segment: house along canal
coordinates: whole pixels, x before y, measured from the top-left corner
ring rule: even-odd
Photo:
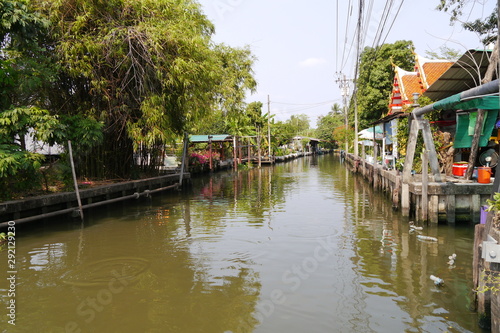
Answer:
[[[271,167],[237,172],[217,173],[211,177],[192,179],[192,185],[183,191],[158,194],[152,198],[126,202],[87,213],[84,225],[68,218],[18,226],[16,230],[16,247],[15,296],[10,298],[7,250],[0,253],[1,330],[7,332],[204,332],[482,332],[478,325],[478,316],[469,309],[471,296],[473,225],[424,227],[422,231],[411,231],[406,220],[394,211],[385,195],[377,193],[361,178],[352,174],[332,155],[306,157]],[[9,301],[15,300],[15,326],[9,324]],[[418,233],[438,238],[438,242],[427,242],[417,239]],[[444,280],[444,285],[437,287],[430,278],[432,274]],[[455,263],[450,266],[448,257],[456,253]]]

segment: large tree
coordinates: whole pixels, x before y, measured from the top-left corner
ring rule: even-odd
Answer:
[[[388,112],[389,98],[392,86],[394,75],[393,64],[394,64],[406,70],[413,70],[414,66],[414,44],[410,41],[397,41],[392,44],[384,44],[375,48],[370,47],[366,47],[361,55],[360,62],[360,72],[357,81],[357,94],[359,123],[360,128],[364,128],[369,126],[369,124],[379,119]],[[351,102],[350,117],[352,122],[354,104]]]
[[[0,87],[1,91],[0,98],[0,199],[9,198],[12,192],[32,188],[37,182],[38,170],[43,160],[43,156],[26,150],[25,136],[29,133],[36,138],[47,140],[52,139],[54,129],[60,126],[57,119],[41,108],[38,102],[41,98],[44,83],[54,77],[55,70],[47,59],[42,43],[48,22],[30,8],[27,2],[20,0],[0,0]]]
[[[35,0],[53,23],[51,33],[55,58],[61,66],[61,80],[58,86],[61,98],[52,106],[67,114],[85,114],[105,123],[103,144],[94,154],[106,176],[128,176],[133,160],[134,143],[152,146],[168,142],[179,136],[194,122],[199,121],[216,106],[228,110],[241,106],[245,89],[252,89],[255,85],[251,69],[253,58],[248,49],[235,49],[213,43],[211,37],[215,28],[201,11],[199,4],[191,0],[58,0],[54,1]]]
[[[344,113],[341,109],[339,104],[335,103],[332,107],[330,112],[325,116],[320,116],[317,122],[316,135],[318,139],[324,140],[330,142],[338,141],[343,142],[345,141],[345,138],[334,138],[334,130],[341,127],[345,128],[345,120]]]

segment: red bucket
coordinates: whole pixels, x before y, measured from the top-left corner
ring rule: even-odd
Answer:
[[[452,172],[453,175],[462,177],[464,176],[468,166],[467,162],[455,162],[457,163],[453,163]]]

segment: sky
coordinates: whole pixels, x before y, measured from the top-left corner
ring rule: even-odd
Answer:
[[[276,120],[284,121],[297,114],[305,114],[309,117],[312,128],[316,126],[317,117],[327,115],[333,104],[337,103],[342,106],[342,98],[338,80],[341,74],[350,79],[354,78],[356,53],[355,33],[358,16],[358,1],[349,0],[198,0],[204,13],[215,25],[216,32],[213,41],[235,47],[249,47],[257,59],[254,66],[255,76],[258,83],[257,91],[247,97],[247,102],[260,101],[264,104],[263,112],[268,112],[268,96],[270,101],[269,110]],[[473,33],[464,30],[459,23],[451,26],[448,13],[435,10],[440,0],[396,0],[386,19],[382,18],[386,2],[381,0],[364,0],[373,6],[365,9],[366,14],[371,13],[363,24],[365,34],[363,46],[373,46],[380,23],[386,23],[378,43],[392,43],[398,40],[412,40],[418,54],[426,56],[426,51],[439,52],[442,45],[465,53],[466,49],[482,48],[479,38]],[[474,6],[469,6],[466,11],[471,20],[489,16],[497,0],[476,0]]]

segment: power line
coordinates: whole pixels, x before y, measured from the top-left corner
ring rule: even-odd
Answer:
[[[383,44],[385,44],[385,42],[399,14],[402,6],[403,5],[405,0],[402,0],[400,4],[392,22],[382,43]]]

